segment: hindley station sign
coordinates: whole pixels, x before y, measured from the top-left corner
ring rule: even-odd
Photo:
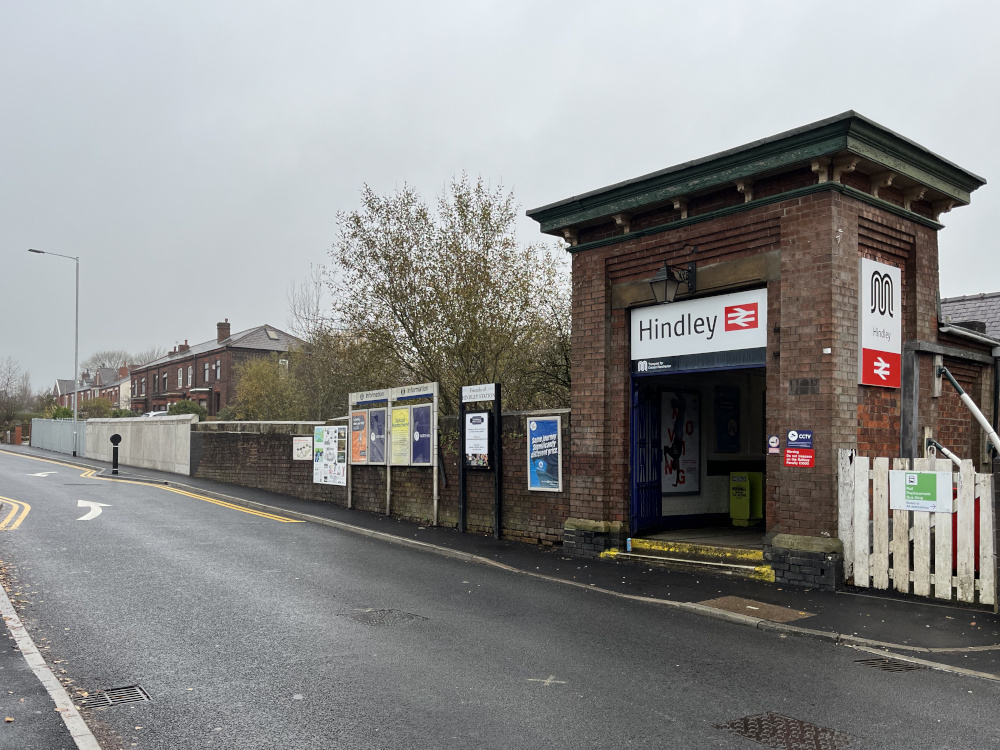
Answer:
[[[899,388],[901,383],[901,353],[902,349],[901,314],[901,272],[899,268],[864,258],[859,261],[859,383],[865,385]]]
[[[766,335],[767,289],[754,290],[633,309],[631,313],[631,360],[633,373],[637,375],[729,367],[762,366],[766,364]]]

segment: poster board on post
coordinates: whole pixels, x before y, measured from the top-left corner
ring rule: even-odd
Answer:
[[[386,461],[387,429],[387,411],[385,407],[367,410],[368,414],[369,435],[367,463],[374,465],[384,465]]]
[[[409,407],[412,427],[411,465],[418,466],[430,466],[432,461],[432,404],[422,404]]]
[[[550,417],[533,417],[528,419],[527,442],[528,474],[528,489],[534,491],[547,491],[558,492],[563,490],[562,463],[561,416]]]
[[[491,416],[489,412],[466,412],[465,417],[465,444],[464,453],[465,467],[469,469],[492,469],[491,454]]]
[[[392,406],[390,417],[391,421],[390,446],[390,453],[389,462],[391,466],[407,466],[411,464],[411,448],[410,444],[411,426],[411,408],[407,406]]]
[[[368,410],[352,410],[350,414],[351,436],[351,463],[355,465],[368,463],[368,447],[369,443]]]

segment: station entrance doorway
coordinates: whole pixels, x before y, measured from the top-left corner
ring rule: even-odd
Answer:
[[[753,367],[666,374],[634,374],[632,378],[631,441],[631,498],[630,531],[632,536],[673,529],[716,527],[764,528],[764,495],[766,476],[765,367]]]

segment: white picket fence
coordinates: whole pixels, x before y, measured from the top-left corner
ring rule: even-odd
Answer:
[[[889,508],[889,458],[876,458],[872,461],[851,450],[839,450],[838,455],[839,481],[839,535],[844,547],[845,577],[857,587],[887,590],[892,586],[901,593],[971,603],[977,601],[984,605],[997,605],[997,568],[992,474],[976,474],[972,461],[966,459],[952,476],[958,491],[956,503],[957,535],[953,534],[953,514],[895,510]],[[949,459],[892,459],[892,470],[950,471],[954,466]],[[976,498],[980,499],[978,556],[975,542]],[[953,549],[953,535],[957,553]]]

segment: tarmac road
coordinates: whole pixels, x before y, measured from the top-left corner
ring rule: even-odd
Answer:
[[[0,554],[6,570],[5,586],[32,638],[71,695],[139,684],[152,700],[81,713],[103,748],[185,748],[758,748],[764,746],[718,726],[744,717],[775,713],[828,730],[831,748],[976,748],[998,746],[1000,683],[924,669],[894,674],[854,663],[869,655],[829,643],[793,638],[401,547],[317,524],[288,522],[153,485],[83,477],[81,470],[0,452],[0,496],[31,505],[18,528],[0,530]],[[8,689],[0,691],[0,711],[16,720],[0,727],[0,748],[49,750],[74,746],[46,694],[6,639],[0,657]],[[79,501],[105,503],[91,520],[77,520],[93,510]],[[758,728],[792,727],[773,716]]]

